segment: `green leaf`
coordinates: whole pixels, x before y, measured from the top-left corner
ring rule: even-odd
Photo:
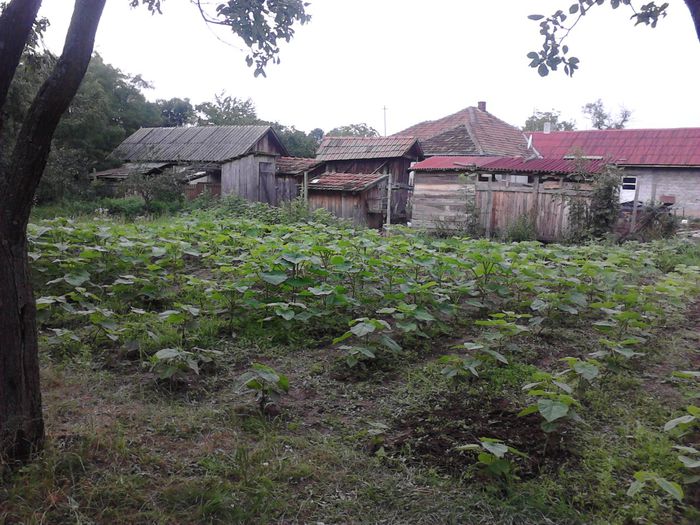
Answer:
[[[630,484],[630,486],[627,491],[627,495],[630,497],[633,497],[637,495],[645,485],[644,481],[636,480]]]
[[[509,364],[507,359],[500,353],[496,351],[486,348],[482,348],[480,351],[488,355],[489,355],[498,361],[505,364]]]
[[[669,481],[662,477],[658,477],[654,480],[658,486],[669,494],[675,499],[680,502],[682,502],[684,495],[682,487],[677,483]]]
[[[700,467],[700,459],[696,459],[688,457],[689,456],[679,455],[678,458],[684,465],[687,468],[695,469]]]
[[[278,271],[276,272],[267,272],[261,273],[262,280],[268,283],[276,286],[286,281],[288,278],[287,274]]]
[[[540,413],[545,419],[548,422],[552,422],[566,416],[569,411],[569,406],[566,404],[559,401],[548,399],[540,399],[537,403],[537,407]]]
[[[369,334],[374,332],[376,330],[375,325],[370,322],[364,321],[354,325],[350,330],[351,333],[358,337],[363,337]]]
[[[667,422],[664,426],[664,431],[668,431],[671,430],[679,425],[684,424],[692,423],[695,419],[695,417],[691,415],[685,415],[680,417],[679,417]]]
[[[482,438],[481,444],[484,448],[497,457],[500,458],[504,457],[508,450],[508,446],[502,443],[485,441]]]
[[[69,284],[75,287],[80,286],[86,282],[90,279],[90,274],[84,270],[83,272],[77,273],[68,274],[64,276],[64,280]]]
[[[590,382],[594,379],[599,375],[599,369],[596,365],[582,361],[574,363],[573,369],[576,373],[580,375]]]

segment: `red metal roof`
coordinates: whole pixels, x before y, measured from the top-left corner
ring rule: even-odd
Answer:
[[[319,147],[317,154],[317,161],[357,160],[362,159],[386,159],[406,156],[415,147],[419,157],[422,157],[422,152],[416,138],[409,136],[393,136],[391,137],[325,137]]]
[[[484,156],[434,156],[414,165],[410,170],[417,171],[464,171],[472,167],[479,167],[502,157]]]
[[[521,157],[512,158],[502,157],[482,165],[483,171],[488,172],[536,173],[568,174],[577,173],[586,173],[593,174],[600,173],[608,163],[607,161],[598,159],[594,160],[586,159],[578,159],[574,160],[564,159],[549,159],[537,158],[529,160]]]
[[[351,191],[353,192],[362,191],[371,187],[382,180],[388,177],[386,174],[362,174],[340,173],[326,173],[309,181],[309,190],[344,191]]]
[[[420,140],[426,155],[443,155],[448,153],[464,155],[487,155],[514,156],[527,154],[527,142],[522,132],[517,128],[499,119],[490,113],[474,107],[467,107],[461,111],[437,120],[423,122],[413,126],[397,134],[415,136]]]
[[[598,130],[563,132],[552,132],[548,134],[541,132],[532,133],[534,147],[544,158],[561,158],[572,155],[598,156],[623,166],[700,166],[700,128],[679,128],[675,129],[648,129]]]

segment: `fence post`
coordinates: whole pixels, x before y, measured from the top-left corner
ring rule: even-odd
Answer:
[[[386,221],[386,225],[388,228],[391,224],[391,202],[392,186],[391,173],[388,173],[387,186],[387,202]]]
[[[492,179],[493,175],[489,174],[488,177],[487,188],[488,186],[487,198],[486,213],[487,211],[486,224],[486,237],[491,239],[492,229],[492,216],[493,200]]]
[[[631,222],[630,233],[634,233],[636,227],[637,217],[637,203],[639,195],[639,181],[637,178],[637,183],[635,189],[635,193],[633,205],[632,215]]]
[[[533,200],[531,212],[531,221],[534,229],[537,233],[537,227],[539,207],[539,175],[534,175],[533,188],[532,186]]]
[[[306,207],[308,210],[309,205],[308,200],[308,171],[304,171],[303,176],[303,185],[302,189],[303,193],[303,200]]]

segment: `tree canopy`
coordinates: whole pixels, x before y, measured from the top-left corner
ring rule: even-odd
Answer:
[[[376,137],[381,136],[377,130],[365,123],[359,123],[336,127],[327,133],[326,136],[341,137]]]
[[[587,103],[582,109],[583,114],[589,118],[593,127],[598,130],[611,129],[624,129],[632,116],[632,112],[624,107],[620,108],[618,115],[614,116],[611,112],[606,109],[601,99],[597,99],[595,102]]]
[[[576,123],[572,121],[561,120],[561,112],[556,110],[546,111],[547,112],[536,111],[527,119],[522,129],[527,132],[531,132],[544,131],[545,125],[548,122],[551,126],[551,131],[572,131],[576,129]]]

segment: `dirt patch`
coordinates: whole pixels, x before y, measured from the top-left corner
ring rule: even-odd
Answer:
[[[409,454],[412,459],[423,464],[436,467],[442,471],[460,477],[476,460],[476,453],[455,450],[459,446],[478,443],[482,437],[498,439],[526,454],[528,458],[513,458],[518,466],[517,475],[524,479],[536,477],[543,471],[574,459],[573,453],[567,448],[568,434],[566,430],[548,435],[540,428],[541,418],[536,415],[518,417],[518,410],[506,399],[479,399],[458,393],[428,404],[426,408],[412,413],[400,420],[387,435],[385,446],[387,450],[402,454]]]

